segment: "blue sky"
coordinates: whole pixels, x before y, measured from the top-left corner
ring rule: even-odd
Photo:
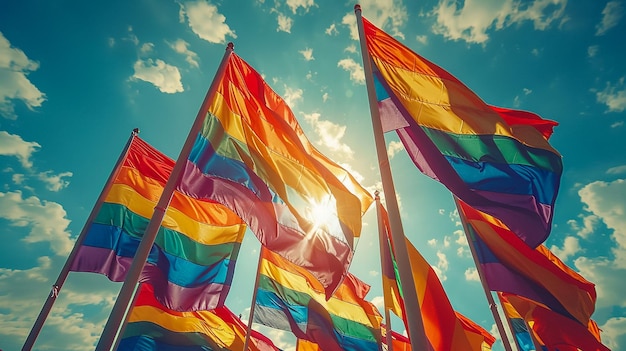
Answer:
[[[0,219],[2,242],[0,249],[0,350],[19,350],[132,128],[139,127],[142,138],[172,157],[176,158],[229,41],[235,43],[235,51],[266,77],[269,84],[288,101],[309,139],[323,152],[353,171],[367,188],[381,190],[352,2],[328,0],[207,1],[113,0],[104,2],[23,0],[0,2]],[[538,0],[533,1],[361,0],[364,16],[423,56],[448,70],[490,104],[532,111],[560,123],[550,141],[563,154],[564,170],[551,235],[545,243],[565,262],[597,285],[598,299],[594,318],[601,326],[604,343],[614,350],[626,349],[626,155],[626,88],[625,1],[592,1]],[[450,193],[416,169],[393,136],[388,136],[389,152],[406,234],[439,274],[455,308],[491,331],[494,323],[481,289]],[[48,350],[91,350],[98,339],[120,286],[99,275],[71,273],[35,347]],[[381,292],[374,207],[364,217],[364,227],[351,271],[373,286],[368,297],[380,304]],[[258,241],[251,233],[245,238],[227,306],[247,317],[258,254]],[[285,333],[261,329],[279,345],[288,349],[294,340]]]

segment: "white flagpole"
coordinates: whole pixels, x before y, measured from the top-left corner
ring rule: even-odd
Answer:
[[[134,290],[144,266],[174,192],[188,159],[198,133],[200,132],[209,107],[216,92],[220,81],[225,71],[228,60],[233,50],[233,44],[229,43],[215,76],[201,106],[194,122],[179,155],[175,165],[162,193],[136,252],[135,256],[127,274],[115,304],[96,347],[96,351],[110,351],[116,337],[118,330],[124,319],[124,315],[132,298]]]
[[[470,237],[467,224],[465,218],[461,213],[462,211],[458,202],[458,198],[454,195],[454,200],[462,222],[467,240],[481,283],[496,325],[501,337],[501,340],[506,351],[512,351],[511,344],[506,333],[495,302],[484,277],[484,273],[478,260],[472,238]]]
[[[255,311],[256,301],[260,278],[260,265],[262,261],[264,246],[261,245],[260,249],[255,281],[250,310],[246,332],[243,351],[246,351],[250,348],[248,348],[252,326]]]
[[[30,351],[32,348],[51,310],[70,271],[71,266],[85,237],[89,227],[100,210],[105,199],[112,186],[114,180],[119,172],[122,164],[128,153],[131,144],[133,140],[139,133],[139,129],[135,128],[132,132],[112,171],[109,176],[80,233],[76,240],[73,248],[59,274],[57,279],[53,285],[51,291],[46,300],[21,350],[24,351]]]
[[[355,9],[357,21],[367,89],[375,142],[384,193],[386,197],[392,235],[394,245],[393,249],[398,265],[399,274],[405,301],[409,336],[413,350],[431,350],[426,336],[419,303],[412,274],[410,261],[406,247],[405,238],[403,229],[388,157],[386,153],[385,143],[375,91],[371,62],[366,45],[360,5],[356,4]]]
[[[384,290],[385,286],[384,285],[385,274],[390,272],[386,272],[386,263],[384,259],[385,254],[389,255],[390,253],[385,253],[384,251],[387,246],[385,241],[389,240],[386,237],[384,224],[382,218],[380,199],[379,193],[377,190],[375,194],[377,217],[378,221],[379,239],[379,246],[381,265],[381,275],[383,283],[382,289]],[[386,326],[386,343],[388,351],[392,351],[393,349],[392,343],[391,326],[390,314],[388,306],[390,305],[390,301],[388,299],[389,294],[383,291],[384,307],[384,311]]]

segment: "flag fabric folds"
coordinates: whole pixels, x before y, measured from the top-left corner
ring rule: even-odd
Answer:
[[[502,293],[498,292],[499,299],[505,316],[508,320],[512,330],[513,335],[520,351],[547,351],[544,345],[540,345],[541,350],[537,350],[535,345],[539,341],[531,335],[526,324],[526,323],[522,317],[506,298]]]
[[[502,294],[515,309],[524,319],[531,328],[534,333],[547,350],[552,351],[575,351],[579,350],[590,351],[610,351],[599,339],[595,323],[590,323],[584,326],[531,300],[511,294]]]
[[[262,258],[259,270],[259,280],[254,317],[254,321],[273,328],[291,331],[297,337],[317,344],[325,351],[354,350],[377,350],[380,339],[380,322],[382,318],[374,305],[364,299],[370,287],[351,274],[347,276],[329,300],[325,298],[323,286],[307,271],[287,261],[275,253],[262,248]]]
[[[390,238],[386,234],[382,241],[383,245],[382,251],[383,257],[381,258],[382,262],[382,283],[385,307],[403,320],[405,325],[407,325],[404,302],[402,294],[402,288],[400,283],[398,267],[393,254],[390,243]]]
[[[155,288],[157,298],[165,305],[174,310],[193,310],[210,309],[223,304],[232,281],[236,260],[246,227],[242,220],[221,204],[191,198],[180,193],[175,192],[139,281],[149,281]],[[157,202],[174,165],[173,161],[136,136],[132,141],[129,151],[94,221],[90,223],[84,240],[72,264],[71,271],[94,272],[106,275],[111,281],[123,281]]]
[[[247,326],[224,305],[210,311],[200,311],[180,312],[169,309],[156,300],[152,286],[148,284],[142,284],[129,316],[128,321],[117,350],[122,351],[194,351],[243,350]],[[249,346],[249,350],[256,351],[281,351],[269,339],[256,331],[252,330]]]
[[[202,130],[198,134],[179,185],[180,189],[190,196],[215,200],[227,206],[244,219],[263,245],[294,263],[309,270],[324,286],[330,295],[346,274],[353,255],[354,241],[361,233],[361,218],[374,199],[348,172],[315,149],[305,136],[294,115],[284,100],[270,88],[261,75],[236,54],[231,53],[207,112]]]
[[[520,295],[548,306],[551,310],[573,319],[586,326],[595,308],[596,293],[594,284],[588,281],[568,267],[543,246],[533,249],[527,246],[508,229],[502,222],[495,218],[477,210],[458,200],[459,215],[466,225],[470,239],[476,250],[477,257],[487,284],[491,290],[511,293]]]
[[[426,336],[434,351],[472,350],[477,351],[483,350],[483,344],[490,346],[496,341],[490,334],[470,320],[455,312],[448,298],[438,277],[430,265],[405,236],[406,246],[410,262],[418,300],[423,321]],[[380,211],[386,238],[393,245],[389,220],[386,209],[380,204]],[[402,298],[408,298],[404,293]],[[391,259],[395,261],[392,255]]]
[[[501,219],[508,227],[531,247],[535,247],[544,241],[550,233],[554,204],[558,191],[562,169],[561,155],[546,141],[557,123],[543,119],[532,113],[489,106],[461,82],[443,69],[421,57],[364,18],[363,20],[367,50],[373,66],[374,81],[380,116],[384,131],[395,130],[412,160],[422,172],[444,184],[451,192],[472,206]]]

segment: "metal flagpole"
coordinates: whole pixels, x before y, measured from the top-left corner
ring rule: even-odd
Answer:
[[[506,309],[502,300],[500,293],[497,293],[497,295],[499,302],[502,307],[504,314],[504,316],[507,322],[508,327],[511,332],[511,335],[513,339],[513,342],[518,350],[522,351],[522,348],[517,338],[516,337],[516,333],[514,329],[512,324],[511,319],[507,313],[506,314]],[[529,334],[530,336],[530,332],[529,330]]]
[[[109,351],[114,343],[118,328],[123,322],[125,312],[130,302],[135,288],[157,234],[178,182],[186,164],[198,133],[201,131],[205,116],[211,103],[220,81],[225,71],[227,62],[233,50],[233,44],[229,43],[215,76],[201,106],[185,142],[181,150],[175,165],[162,193],[136,252],[117,299],[96,348],[96,351]]]
[[[127,325],[131,312],[134,307],[135,302],[138,296],[139,289],[141,288],[142,283],[138,283],[136,286],[133,296],[125,314],[123,322],[120,327],[117,334],[118,335],[112,348],[112,350],[118,350],[118,347],[122,337]]]
[[[382,218],[380,199],[379,193],[377,190],[375,194],[377,217],[378,221],[379,237],[379,246],[381,265],[381,275],[383,283],[382,289],[385,290],[384,281],[386,273],[385,251],[384,250],[389,246],[384,244],[387,239],[385,233],[384,224]],[[388,307],[390,303],[388,300],[389,294],[383,291],[384,305],[384,310],[386,325],[386,342],[388,351],[393,351],[391,329],[391,323],[389,309]]]
[[[388,157],[386,153],[385,142],[376,97],[371,62],[366,45],[360,5],[356,4],[354,8],[357,19],[357,25],[359,33],[367,89],[375,142],[384,193],[386,197],[393,241],[394,245],[393,249],[398,265],[399,274],[405,301],[408,329],[412,350],[429,350],[430,346],[426,337],[421,313],[411,269],[410,261],[406,247],[403,229]]]
[[[505,330],[496,305],[490,290],[486,283],[482,269],[477,257],[475,248],[471,237],[468,230],[468,226],[463,215],[462,217],[458,198],[454,195],[454,200],[461,220],[471,253],[486,297],[495,322],[501,337],[503,345],[506,351],[512,351],[511,345]]]
[[[81,231],[75,242],[74,246],[60,272],[57,279],[53,285],[51,291],[46,300],[21,350],[24,351],[30,351],[32,348],[52,308],[69,273],[72,264],[85,237],[90,225],[98,213],[107,195],[110,190],[123,162],[127,155],[133,139],[139,134],[139,129],[134,128],[123,150],[118,158],[114,167],[108,178]]]
[[[246,330],[246,334],[245,338],[243,351],[247,351],[249,342],[255,310],[257,293],[260,279],[260,267],[262,260],[264,247],[261,244],[260,250],[255,281],[249,316],[248,320],[248,324]]]

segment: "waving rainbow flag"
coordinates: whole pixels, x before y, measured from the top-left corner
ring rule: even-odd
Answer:
[[[260,276],[255,308],[254,321],[273,328],[291,331],[299,338],[314,342],[326,351],[340,351],[344,350],[363,351],[377,351],[380,340],[380,322],[382,318],[374,305],[364,299],[370,287],[350,273],[327,302],[322,287],[307,271],[287,261],[278,255],[263,249],[259,272]]]
[[[246,227],[242,220],[221,204],[194,199],[180,193],[175,192],[139,281],[147,281],[155,287],[157,298],[165,305],[172,309],[181,311],[211,309],[223,304],[231,284],[236,260]],[[72,271],[101,273],[113,281],[123,281],[160,195],[174,165],[173,161],[140,138],[135,137],[130,146],[129,151],[95,220],[90,224],[84,240],[72,265]]]
[[[368,55],[364,60],[371,60],[380,115],[384,131],[395,130],[412,160],[423,173],[441,182],[454,194],[470,205],[502,220],[510,229],[530,246],[535,247],[544,241],[550,233],[554,204],[558,191],[562,169],[561,155],[546,141],[557,123],[543,119],[532,113],[489,106],[461,82],[443,69],[421,57],[363,18]]]
[[[156,300],[152,286],[148,284],[142,284],[128,319],[128,323],[121,338],[117,351],[202,351],[225,350],[243,350],[247,326],[224,305],[210,311],[180,312],[169,309]],[[249,351],[280,351],[269,339],[256,331],[252,330],[249,346]]]
[[[325,287],[329,296],[346,274],[353,255],[354,239],[360,235],[363,215],[374,199],[348,172],[315,149],[305,136],[294,115],[283,99],[275,93],[257,72],[240,57],[233,53],[227,59],[224,72],[217,84],[217,90],[208,107],[203,128],[198,134],[187,164],[179,189],[192,197],[217,201],[231,209],[243,219],[264,246],[296,264],[309,270]]]
[[[595,308],[596,294],[595,285],[585,279],[567,266],[542,245],[535,249],[531,249],[512,233],[502,222],[459,201],[458,205],[460,218],[467,224],[470,239],[473,243],[486,281],[491,290],[512,293],[526,297],[547,306],[553,311],[578,322],[586,326]]]

